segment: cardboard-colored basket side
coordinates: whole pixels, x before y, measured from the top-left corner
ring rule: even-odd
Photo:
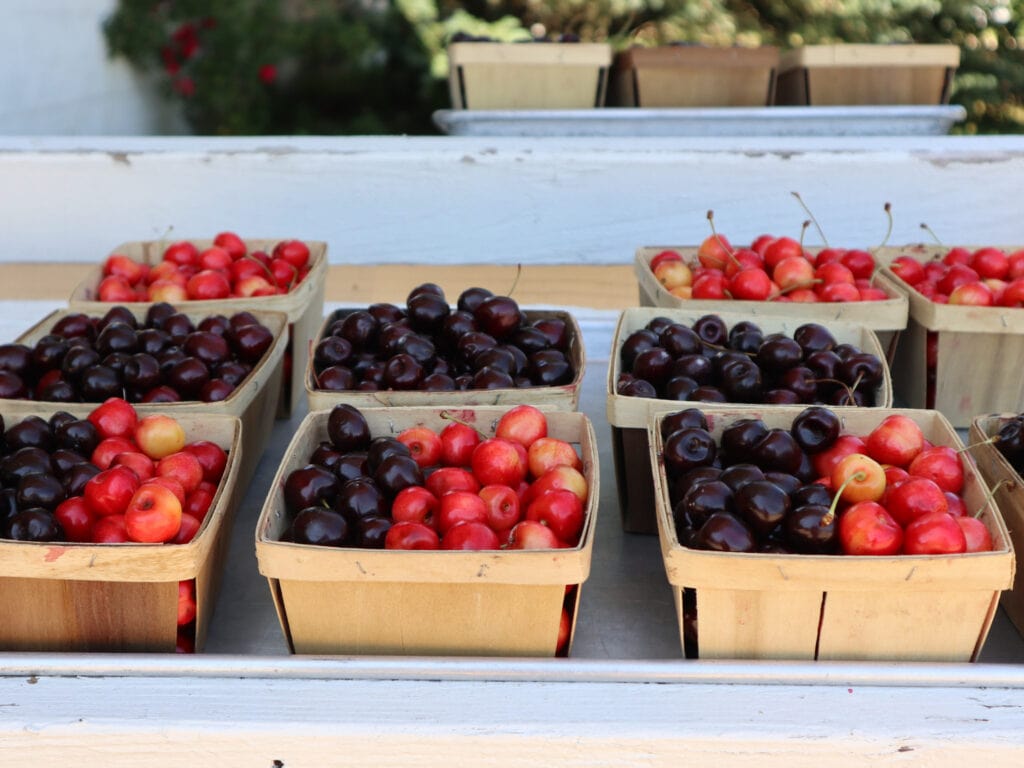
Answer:
[[[608,44],[550,43],[546,44],[480,43],[459,42],[449,45],[449,89],[452,106],[456,109],[491,110],[500,109],[583,109],[603,106],[606,96],[608,71],[612,60],[611,48]]]
[[[25,651],[174,651],[177,635],[178,581],[194,579],[196,594],[196,649],[201,649],[206,638],[227,555],[231,529],[239,499],[238,473],[241,457],[241,421],[228,415],[184,415],[177,417],[190,440],[209,439],[228,451],[228,461],[209,511],[196,537],[188,544],[103,544],[0,541],[0,603],[8,619],[0,625],[0,649]],[[28,403],[3,405],[3,414],[8,424],[29,415],[49,416],[58,409]],[[73,405],[59,408],[84,418],[89,408]]]
[[[851,105],[932,105],[948,103],[954,73],[959,63],[959,47],[952,45],[871,45],[843,44],[839,45],[809,46],[785,53],[781,60],[777,91],[777,104],[826,106]]]
[[[682,605],[684,587],[696,590],[697,634],[701,658],[736,658],[959,661],[975,660],[986,638],[1002,592],[1013,584],[1015,561],[1008,531],[972,461],[962,457],[965,479],[963,494],[968,509],[979,511],[995,542],[993,552],[938,556],[861,557],[719,553],[689,549],[679,544],[672,517],[663,462],[659,417],[651,425],[651,461],[656,470],[659,535],[668,578],[674,589],[682,639],[684,615]],[[927,439],[938,445],[963,446],[951,425],[938,412],[903,409],[850,409],[838,412],[845,431],[865,435],[891,413],[902,413],[920,425]],[[769,427],[788,426],[802,409],[782,406],[772,409],[751,409],[741,417],[760,417]],[[735,410],[720,414],[708,407],[712,431],[716,438],[737,416]]]
[[[534,551],[460,552],[448,551],[420,552],[314,547],[276,541],[287,524],[281,489],[288,472],[303,464],[314,446],[326,437],[327,411],[309,413],[290,445],[257,524],[256,549],[260,572],[267,577],[282,628],[292,650],[297,653],[398,653],[478,655],[551,656],[556,648],[558,627],[567,586],[583,584],[589,574],[599,495],[597,447],[589,420],[579,413],[547,412],[550,435],[579,444],[590,491],[580,543],[573,549]],[[419,423],[439,430],[446,423],[439,415],[446,409],[398,408],[365,412],[373,435],[392,435]],[[464,409],[453,412],[489,433],[504,409]],[[580,590],[576,588],[572,597],[574,625]]]
[[[586,364],[586,358],[582,332],[576,320],[570,313],[553,310],[525,310],[524,314],[529,322],[544,318],[554,317],[565,320],[569,346],[566,355],[573,369],[573,379],[569,384],[551,387],[533,387],[522,389],[496,389],[441,392],[386,390],[373,392],[349,391],[335,392],[317,388],[312,352],[308,358],[305,384],[310,411],[324,410],[343,402],[359,408],[453,406],[493,406],[526,403],[538,406],[550,406],[563,410],[577,410]],[[356,309],[341,309],[327,315],[317,334],[313,346],[325,338],[332,323]]]
[[[243,457],[238,471],[239,481],[243,486],[249,482],[269,440],[278,408],[278,396],[283,375],[283,360],[288,343],[287,316],[280,311],[251,310],[255,318],[273,333],[274,339],[270,347],[250,373],[228,397],[218,402],[187,401],[154,404],[140,403],[132,404],[141,415],[164,413],[174,416],[181,414],[221,414],[239,417],[242,422]],[[55,310],[19,336],[14,342],[31,346],[44,336],[61,319],[82,309]],[[213,313],[197,310],[190,305],[177,305],[177,309],[187,316],[195,325]],[[144,319],[147,310],[135,304],[124,305],[139,320]],[[19,401],[0,400],[0,407]],[[92,403],[89,407],[95,407],[100,403]],[[47,406],[60,404],[46,402]]]
[[[292,370],[290,378],[282,378],[278,416],[287,417],[297,406],[304,391],[303,380],[310,341],[321,323],[324,310],[324,295],[328,262],[327,245],[324,241],[305,241],[310,250],[309,271],[305,279],[289,293],[275,296],[194,301],[187,302],[188,311],[207,314],[231,314],[245,310],[258,310],[284,312],[288,316],[289,328],[289,349],[292,355]],[[69,302],[70,309],[91,314],[104,315],[110,308],[112,303],[99,301],[96,292],[102,276],[102,263],[92,269],[72,293]],[[150,265],[158,264],[169,241],[130,241],[117,246],[110,254],[119,253]],[[270,252],[281,239],[266,239],[251,238],[245,240],[250,251],[263,250]],[[211,239],[176,238],[190,241],[202,250],[213,244]],[[135,302],[130,306],[147,309],[153,302]]]
[[[1024,309],[1008,307],[991,307],[941,304],[934,302],[904,282],[886,265],[882,272],[908,295],[909,317],[907,328],[900,336],[892,370],[894,391],[899,399],[916,408],[933,407],[942,412],[957,428],[967,428],[977,414],[1024,409],[1024,378],[1013,361],[1024,360]],[[943,256],[947,249],[934,246],[917,245],[881,249],[879,256],[882,263],[888,265],[899,255],[909,255],[923,262]],[[934,378],[929,386],[928,351],[930,334],[936,334],[932,341],[936,364]],[[1009,254],[1021,246],[1007,246],[1002,249]],[[932,388],[934,401],[928,400]],[[976,250],[976,246],[965,246],[970,250]]]
[[[719,48],[692,46],[665,46],[654,48],[632,48],[616,55],[609,90],[609,103],[618,106],[649,108],[768,106],[773,103],[779,57],[778,49],[772,47],[750,48],[733,47]]]
[[[994,493],[994,500],[1004,519],[1015,552],[1024,551],[1024,481],[1011,464],[993,444],[983,442],[988,438],[996,435],[1004,424],[1015,417],[1016,413],[979,415],[972,421],[968,435],[968,444],[972,446],[971,453],[983,478]],[[1024,635],[1024,573],[1018,568],[1011,591],[1003,593],[1001,605],[1019,632]]]
[[[630,334],[645,327],[652,319],[662,316],[691,326],[704,313],[668,308],[631,308],[623,311],[620,315],[613,338],[606,385],[606,411],[612,434],[612,446],[620,510],[624,530],[633,533],[656,534],[654,483],[648,452],[647,424],[655,415],[678,411],[688,407],[700,407],[701,403],[624,396],[617,393],[616,385],[621,369],[621,347]],[[864,351],[875,355],[883,364],[883,381],[876,391],[876,407],[892,407],[892,387],[885,355],[874,332],[859,325],[832,321],[826,324],[839,343],[852,343]],[[789,336],[804,323],[804,319],[770,316],[755,319],[765,333],[783,332]],[[731,328],[735,323],[751,318],[740,313],[716,312]]]
[[[861,302],[816,303],[801,304],[798,308],[787,302],[727,301],[729,307],[736,306],[732,311],[745,313],[757,320],[765,316],[790,316],[796,314],[807,322],[818,322],[824,324],[835,320],[861,324],[874,331],[899,331],[906,327],[908,316],[908,302],[905,292],[882,270],[877,270],[873,281],[889,298],[885,300]],[[721,309],[726,302],[697,299],[684,299],[674,296],[660,284],[650,268],[650,261],[658,253],[666,249],[677,250],[689,264],[696,261],[696,246],[647,246],[636,249],[634,269],[639,284],[641,305],[671,307],[706,313]],[[880,335],[880,340],[884,349],[892,337]],[[819,249],[810,248],[812,253]]]

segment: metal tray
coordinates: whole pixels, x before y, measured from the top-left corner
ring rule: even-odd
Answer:
[[[739,107],[735,108],[606,108],[578,110],[438,110],[433,115],[434,124],[444,133],[457,136],[526,137],[574,136],[602,137],[625,136],[643,137],[834,136],[936,136],[948,134],[952,127],[966,118],[966,109],[956,105],[934,106]]]

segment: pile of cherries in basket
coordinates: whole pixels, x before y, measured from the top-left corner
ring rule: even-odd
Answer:
[[[619,395],[687,401],[787,404],[875,405],[875,391],[883,383],[884,365],[877,357],[850,344],[840,344],[826,327],[810,322],[795,329],[792,338],[780,333],[765,334],[755,323],[743,320],[729,329],[718,315],[705,315],[689,326],[664,317],[653,318],[646,327],[627,336],[619,353],[622,370],[616,384]]]
[[[914,555],[952,554],[992,550],[992,538],[984,522],[968,510],[961,494],[966,479],[961,458],[953,447],[929,444],[918,424],[905,414],[888,415],[865,436],[842,432],[839,418],[828,408],[812,405],[795,417],[789,428],[770,428],[759,418],[737,418],[725,426],[717,443],[702,412],[694,408],[666,416],[662,422],[663,456],[677,537],[685,547],[726,552],[757,552],[781,554]]]
[[[168,303],[152,304],[141,323],[127,307],[115,306],[102,317],[91,317],[82,313],[70,313],[59,319],[47,333],[32,345],[13,343],[0,345],[0,398],[29,399],[52,402],[101,402],[111,397],[124,397],[132,403],[158,403],[194,400],[209,402],[224,400],[243,382],[273,343],[274,334],[251,313],[242,311],[231,316],[209,315],[196,324]]]
[[[339,316],[315,347],[313,358],[317,389],[333,391],[420,390],[431,391],[522,388],[571,384],[575,372],[568,356],[571,340],[566,321],[554,315],[529,321],[513,298],[495,295],[485,288],[469,288],[462,292],[454,309],[449,306],[442,288],[434,284],[423,284],[411,290],[404,309],[390,303],[380,303]]]

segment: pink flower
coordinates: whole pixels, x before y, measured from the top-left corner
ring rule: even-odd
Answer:
[[[175,79],[172,85],[175,91],[187,98],[193,96],[195,92],[195,86],[194,82],[191,78],[186,76]]]
[[[199,45],[198,35],[195,26],[191,23],[185,22],[172,34],[172,38],[176,44],[182,58],[186,60],[191,57],[197,52]]]
[[[160,53],[164,68],[172,76],[177,74],[180,69],[180,64],[173,50],[170,46],[164,46],[160,48]]]
[[[271,84],[276,80],[277,74],[276,66],[272,64],[265,64],[260,67],[258,71],[258,76],[261,81],[266,84]]]

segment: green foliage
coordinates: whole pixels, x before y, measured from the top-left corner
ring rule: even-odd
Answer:
[[[1024,0],[746,0],[279,0],[121,0],[105,27],[111,54],[126,56],[138,69],[161,74],[169,94],[181,100],[194,131],[207,134],[428,133],[432,111],[447,105],[444,82],[447,72],[445,42],[457,31],[504,40],[526,39],[534,32],[574,33],[586,40],[610,40],[616,47],[682,41],[710,44],[775,44],[783,47],[827,42],[953,42],[961,47],[962,63],[954,82],[952,101],[967,107],[969,116],[962,132],[1024,133]]]
[[[430,57],[412,25],[390,2],[363,3],[353,0],[123,0],[104,26],[111,54],[125,56],[140,70],[160,73],[168,92],[183,102],[187,120],[198,134],[248,134],[421,133],[430,131],[430,113],[444,103],[443,83],[430,76]]]

